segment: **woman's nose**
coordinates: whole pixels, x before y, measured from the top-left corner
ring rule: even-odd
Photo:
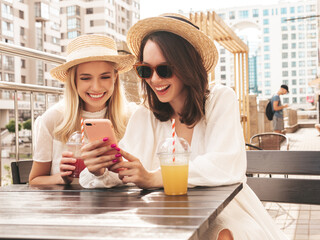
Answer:
[[[152,75],[150,79],[151,82],[154,83],[160,83],[162,80],[158,75],[156,71],[153,71]]]
[[[91,86],[93,90],[100,90],[101,87],[100,80],[96,78],[94,78],[92,82],[92,86]]]

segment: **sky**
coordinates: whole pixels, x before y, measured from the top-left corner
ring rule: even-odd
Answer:
[[[157,16],[163,13],[178,13],[180,9],[184,12],[197,11],[218,10],[217,9],[237,7],[241,6],[264,5],[269,5],[274,4],[280,2],[277,0],[243,0],[245,1],[237,0],[140,0],[140,15],[141,19]],[[285,2],[287,2],[283,0],[279,0]]]

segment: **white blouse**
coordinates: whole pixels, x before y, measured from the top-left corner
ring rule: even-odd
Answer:
[[[273,221],[264,208],[260,201],[246,183],[246,158],[245,145],[242,128],[240,122],[239,105],[235,92],[230,88],[216,84],[211,90],[209,97],[206,102],[205,111],[205,117],[194,127],[191,145],[191,155],[189,165],[189,176],[188,181],[189,187],[198,186],[215,186],[226,185],[240,182],[244,182],[244,188],[216,219],[207,232],[208,236],[202,239],[215,239],[219,231],[224,228],[230,229],[234,235],[234,239],[250,239],[254,240],[259,239],[265,240],[280,239],[287,239],[283,233],[277,228]],[[145,168],[150,171],[159,169],[160,165],[156,155],[156,152],[159,142],[171,135],[171,121],[161,122],[155,118],[152,112],[141,106],[133,115],[129,121],[125,134],[119,145],[122,149],[139,158]],[[80,184],[84,187],[88,188],[99,187],[109,187],[121,184],[118,179],[109,176],[107,170],[105,175],[98,178],[87,172],[83,172],[80,176]]]

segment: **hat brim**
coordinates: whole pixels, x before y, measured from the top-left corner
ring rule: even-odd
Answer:
[[[218,60],[218,52],[213,41],[205,34],[190,24],[173,18],[167,17],[154,17],[150,18],[147,18],[139,21],[134,25],[130,28],[127,34],[127,43],[129,48],[134,55],[138,56],[140,50],[140,46],[143,39],[148,35],[154,32],[165,31],[173,33],[180,36],[192,44],[199,53],[202,59],[204,66],[208,73],[212,71],[216,65]]]
[[[50,73],[52,77],[60,81],[65,82],[68,78],[68,70],[72,67],[82,63],[88,62],[99,61],[105,61],[115,63],[117,67],[116,68],[119,73],[127,72],[128,71],[132,68],[135,61],[135,57],[132,55],[108,55],[106,56],[94,56],[86,57],[67,62],[52,69],[51,69]]]

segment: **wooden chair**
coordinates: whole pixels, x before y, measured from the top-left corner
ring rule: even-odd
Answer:
[[[23,160],[25,161],[11,162],[11,170],[13,182],[13,184],[24,184],[28,183],[29,179],[29,174],[31,170],[33,162],[32,160]]]
[[[260,133],[255,135],[250,138],[250,144],[251,144],[260,148],[264,150],[280,150],[282,145],[285,144],[286,146],[286,150],[289,150],[289,140],[287,136],[283,134],[276,133],[270,132],[266,132],[268,133]]]
[[[247,177],[247,183],[262,201],[295,203],[308,204],[320,204],[320,151],[280,151],[266,150],[264,151],[247,151],[247,174],[252,177]],[[289,176],[289,178],[271,178],[253,177],[256,174],[280,174],[289,175]],[[304,177],[290,176],[291,175],[307,175],[309,178]],[[318,178],[309,177],[316,175]]]

